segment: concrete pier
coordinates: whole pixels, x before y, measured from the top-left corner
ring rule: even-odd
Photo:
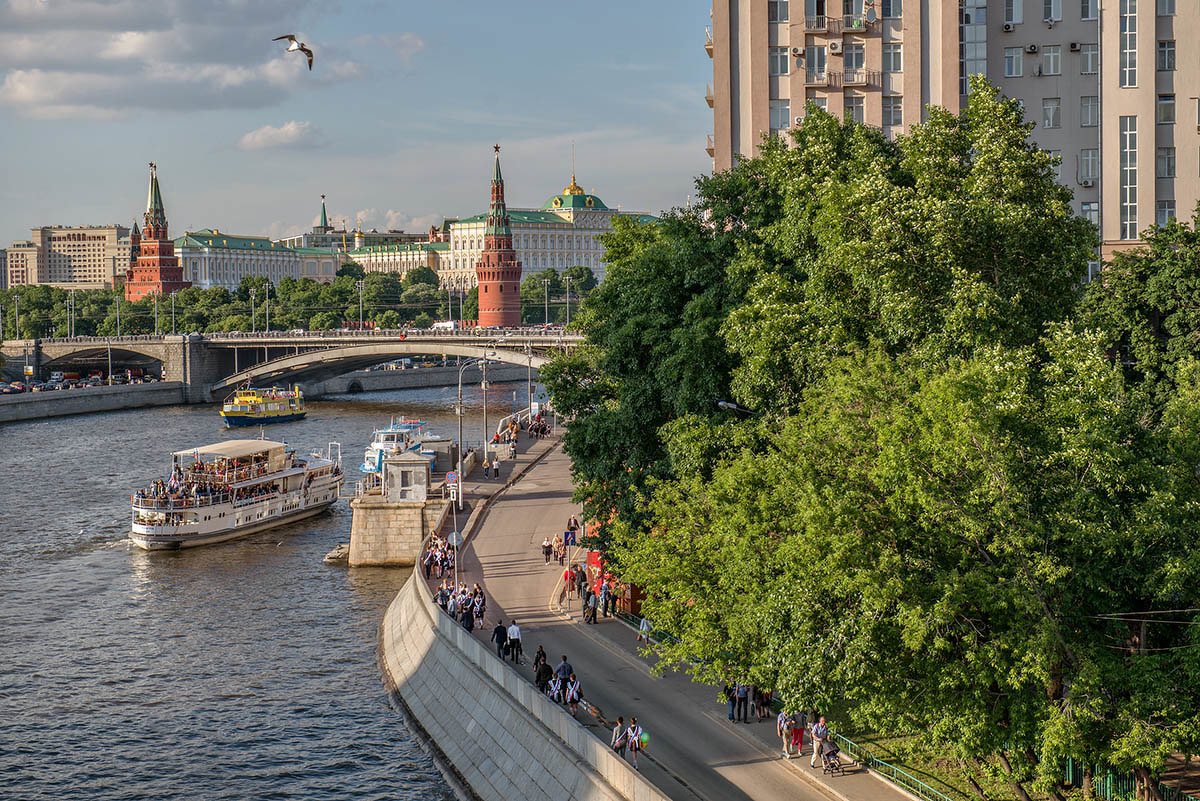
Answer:
[[[185,402],[185,387],[181,382],[165,381],[150,384],[111,386],[0,396],[0,423],[40,419],[50,417],[145,407],[181,404]]]

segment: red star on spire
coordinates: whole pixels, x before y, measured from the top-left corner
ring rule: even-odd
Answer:
[[[500,147],[497,143],[493,146],[496,154],[500,153]]]

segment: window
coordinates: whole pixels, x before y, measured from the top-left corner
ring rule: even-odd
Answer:
[[[1120,228],[1120,240],[1137,240],[1138,229],[1137,186],[1138,173],[1137,166],[1137,142],[1138,136],[1136,116],[1120,116],[1119,122],[1120,175],[1119,180]]]
[[[1157,44],[1157,69],[1160,71],[1174,71],[1176,68],[1175,40],[1160,40]]]
[[[1023,0],[1004,0],[1004,23],[1022,23],[1022,10]]]
[[[1176,218],[1176,205],[1174,200],[1161,200],[1156,202],[1156,226],[1163,227],[1167,225],[1169,221]]]
[[[1061,98],[1043,98],[1043,117],[1042,128],[1061,128]]]
[[[1175,105],[1175,95],[1171,94],[1166,94],[1157,96],[1156,121],[1161,124],[1172,124],[1176,122]]]
[[[843,56],[844,70],[849,71],[863,70],[865,64],[865,48],[863,43],[849,43],[844,45],[843,50]]]
[[[1175,0],[1158,0],[1157,5],[1157,14],[1161,16],[1175,15]]]
[[[1056,180],[1061,180],[1061,174],[1062,154],[1061,150],[1049,150],[1048,153],[1051,158],[1051,165]]]
[[[1080,75],[1094,75],[1098,73],[1099,55],[1098,44],[1093,43],[1091,44],[1082,44],[1080,50]]]
[[[771,47],[769,53],[769,61],[770,75],[777,76],[787,75],[789,71],[789,61],[788,48],[784,47]]]
[[[886,96],[882,98],[882,125],[886,127],[889,126],[898,126],[902,125],[902,104],[903,98],[896,96]]]
[[[827,54],[826,47],[822,45],[808,46],[806,57],[807,75],[806,80],[810,83],[821,83],[825,81],[827,68]]]
[[[1093,20],[1098,18],[1098,0],[1081,0],[1081,20]]]
[[[1062,18],[1062,11],[1061,0],[1043,0],[1043,20],[1050,21],[1060,21]]]
[[[902,71],[902,45],[898,43],[886,43],[882,45],[882,68],[884,73],[897,73]]]
[[[1005,77],[1021,77],[1023,70],[1023,50],[1019,47],[1009,47],[1004,49],[1004,71]]]
[[[881,16],[884,18],[901,18],[902,14],[902,0],[882,0],[881,5]]]
[[[810,98],[810,102],[817,108],[823,111],[827,110],[827,97],[816,97],[811,99]]]
[[[785,22],[789,20],[788,11],[788,0],[768,0],[768,18],[770,22]]]
[[[1080,127],[1093,127],[1098,126],[1099,118],[1099,96],[1082,96],[1080,104]]]
[[[1086,148],[1080,150],[1080,165],[1079,176],[1080,180],[1096,180],[1099,172],[1099,150],[1096,148]]]
[[[1120,52],[1119,65],[1119,87],[1136,87],[1137,81],[1137,0],[1119,0],[1120,18],[1119,47]]]
[[[1176,177],[1176,149],[1173,147],[1157,147],[1156,172],[1156,178],[1172,178]]]
[[[844,119],[858,123],[864,123],[864,96],[846,95],[844,98]]]
[[[1042,66],[1044,75],[1061,75],[1061,46],[1057,45],[1050,45],[1042,48]]]
[[[786,99],[782,100],[771,100],[769,105],[770,123],[770,127],[773,133],[785,130],[791,127],[790,101]]]

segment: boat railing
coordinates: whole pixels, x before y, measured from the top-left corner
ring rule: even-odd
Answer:
[[[197,508],[229,502],[230,498],[229,493],[202,494],[193,496],[147,496],[139,497],[135,495],[130,498],[135,510],[172,511]]]

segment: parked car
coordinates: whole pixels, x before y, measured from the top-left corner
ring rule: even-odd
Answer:
[[[15,394],[20,394],[24,392],[23,387],[10,385],[0,385],[0,394],[8,395]]]

